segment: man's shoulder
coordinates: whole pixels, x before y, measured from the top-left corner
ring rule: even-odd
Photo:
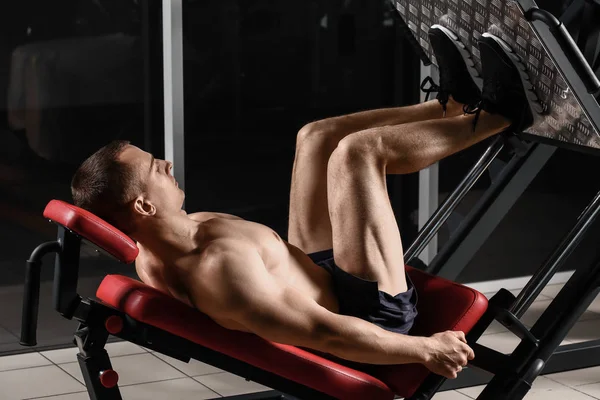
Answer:
[[[213,266],[219,266],[221,270],[223,267],[232,266],[231,260],[236,259],[244,258],[251,252],[256,252],[256,249],[246,241],[233,237],[219,237],[221,238],[214,239],[204,244],[200,251],[200,263],[204,266],[208,267]]]
[[[213,212],[198,212],[194,213],[187,214],[188,218],[189,218],[195,221],[201,222],[205,222],[211,219],[220,218],[220,219],[239,220],[243,220],[242,218],[232,215],[223,213]]]

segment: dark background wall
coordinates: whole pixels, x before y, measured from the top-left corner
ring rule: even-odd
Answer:
[[[366,109],[410,104],[418,101],[419,62],[398,31],[387,0],[185,0],[184,7],[185,156],[187,209],[230,212],[271,226],[285,238],[287,229],[288,196],[296,133],[307,121]],[[163,156],[161,7],[159,0],[82,0],[56,1],[30,0],[0,4],[0,354],[24,350],[18,345],[24,262],[35,246],[56,236],[56,229],[41,216],[46,203],[55,198],[70,201],[69,182],[79,163],[102,145],[116,138],[126,139],[159,157]],[[560,150],[459,277],[461,281],[475,281],[531,274],[598,188],[598,158]],[[52,260],[46,260],[41,293],[39,347],[70,345],[74,326],[51,309]],[[390,194],[406,245],[412,241],[416,233],[417,174],[390,178]],[[79,291],[90,296],[107,272],[135,276],[132,266],[125,266],[84,249]],[[440,189],[442,198],[455,186],[483,149],[479,145],[440,163]],[[490,182],[484,178],[439,235],[442,246],[455,222],[468,213],[473,203]],[[596,247],[597,224],[575,264],[586,260]]]
[[[287,226],[287,203],[296,132],[305,123],[326,116],[366,109],[417,102],[418,61],[398,36],[385,1],[198,1],[188,0],[184,2],[184,58],[187,195],[187,210],[208,210],[229,212],[270,225],[285,237]],[[161,1],[93,0],[51,1],[29,0],[21,2],[4,2],[0,10],[0,354],[24,350],[18,343],[25,260],[38,244],[55,238],[56,228],[42,217],[43,209],[50,199],[71,200],[69,186],[73,172],[88,155],[113,139],[126,139],[159,157],[163,157]],[[38,348],[70,345],[74,325],[51,310],[52,262],[48,258],[43,269],[42,278]],[[121,265],[85,247],[79,283],[80,295],[91,295],[107,272],[136,276],[132,266]],[[415,190],[399,190],[415,183],[414,178],[391,178],[393,202],[407,236],[416,230],[402,210],[416,207]]]

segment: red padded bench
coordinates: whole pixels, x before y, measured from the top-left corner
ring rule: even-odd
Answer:
[[[104,324],[110,332],[122,338],[134,337],[139,341],[139,335],[135,335],[135,324],[152,327],[256,368],[282,378],[286,381],[309,388],[332,398],[347,399],[393,399],[395,395],[408,398],[416,392],[427,377],[432,375],[424,366],[416,364],[389,366],[368,366],[369,373],[347,366],[296,347],[269,342],[255,335],[222,328],[201,312],[182,303],[175,299],[136,280],[121,275],[107,275],[97,290],[98,307],[106,306],[107,311],[98,312],[108,320],[111,313],[121,313],[125,316],[116,329]],[[407,270],[419,294],[418,316],[410,334],[427,336],[444,330],[458,330],[468,333],[487,310],[488,300],[474,289],[431,275],[407,266]],[[138,253],[138,247],[128,236],[92,214],[65,202],[54,200],[45,209],[44,216],[65,228],[64,232],[88,241],[124,263],[133,263]],[[270,387],[268,381],[257,382]],[[122,328],[123,323],[127,324],[127,329]],[[147,343],[149,347],[157,343]]]

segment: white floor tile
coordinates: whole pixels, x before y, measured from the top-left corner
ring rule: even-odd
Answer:
[[[41,352],[42,355],[54,363],[59,364],[77,362],[77,355],[79,351],[77,347],[70,347],[66,348],[57,350],[53,350]]]
[[[487,334],[481,337],[477,342],[482,345],[505,354],[511,354],[514,350],[519,344],[521,340],[515,335],[511,332],[507,330],[503,332],[499,333]],[[569,344],[573,343],[568,337],[560,343],[562,345]],[[581,322],[586,324],[587,322]],[[597,321],[600,323],[600,320]]]
[[[535,300],[536,301],[551,299],[551,297],[547,296],[542,293],[541,292]],[[519,297],[518,296],[522,290],[523,289],[515,289],[510,291],[515,297]]]
[[[43,366],[52,364],[50,361],[43,357],[37,352],[29,353],[16,355],[0,357],[0,371],[4,371],[20,369],[34,367]]]
[[[2,400],[23,399],[77,392],[85,390],[85,387],[55,365],[1,372],[0,373],[0,386],[2,393]]]
[[[541,294],[550,298],[554,298],[560,291],[564,286],[564,284],[557,284],[553,285],[549,285],[544,288],[541,293]]]
[[[90,398],[86,390],[85,392],[81,392],[61,395],[56,396],[44,397],[34,398],[36,399],[43,400],[89,400]]]
[[[557,382],[547,378],[544,376],[539,376],[534,382],[529,394],[532,394],[536,392],[544,392],[554,390],[561,390],[569,388]],[[476,398],[482,392],[486,385],[480,385],[472,387],[457,389],[457,391],[472,398]]]
[[[120,388],[123,399],[132,400],[150,400],[154,399],[159,400],[167,399],[172,400],[193,400],[210,399],[218,397],[218,394],[191,378],[178,379],[135,385],[128,386]]]
[[[600,398],[600,383],[593,383],[595,384],[591,384],[579,386],[575,389],[577,390],[587,394],[595,398]]]
[[[142,347],[126,341],[119,342],[107,343],[105,348],[108,352],[110,357],[120,357],[125,355],[140,354],[148,352]],[[69,347],[69,348],[47,351],[40,353],[55,364],[72,363],[77,361],[77,354],[79,351],[77,347]]]
[[[565,388],[565,389],[542,391],[532,391],[527,394],[524,398],[524,400],[594,400],[594,398],[570,388]]]
[[[120,357],[111,359],[112,367],[119,375],[119,385],[124,386],[128,385],[180,378],[186,377],[185,375],[168,364],[150,354],[145,352],[144,354],[139,354]],[[60,367],[83,383],[83,377],[78,363],[69,363],[67,364],[61,364]]]
[[[566,337],[566,340],[572,343],[576,343],[600,339],[600,319],[594,319],[596,320],[581,321],[576,323]]]
[[[544,312],[553,300],[541,300],[533,303],[532,304],[522,317],[521,320],[527,327],[532,327],[539,318]],[[595,313],[588,310],[583,313],[580,317],[579,321],[584,321],[596,319],[600,319],[600,314]]]
[[[223,396],[231,396],[257,392],[270,390],[270,389],[254,382],[249,382],[242,378],[228,373],[220,373],[218,374],[214,374],[196,377],[194,379]]]
[[[143,347],[137,345],[130,342],[124,341],[119,342],[115,342],[106,344],[105,348],[109,354],[110,357],[118,357],[128,355],[139,354],[143,354],[147,352]]]
[[[505,354],[510,354],[517,346],[520,342],[520,339],[512,333],[508,331],[504,332],[482,336],[477,342],[482,345]]]
[[[516,298],[519,295],[522,290],[522,288],[520,289],[513,289],[508,291],[513,294]],[[536,301],[542,300],[546,300],[552,298],[540,293],[536,299]],[[483,294],[489,299],[494,296],[497,292],[491,292]]]
[[[535,380],[532,386],[531,391],[539,391],[556,390],[560,390],[568,388],[559,383],[544,376],[538,376]]]
[[[470,397],[464,395],[456,391],[443,391],[445,392],[440,392],[433,396],[433,400],[470,400]]]
[[[498,322],[497,321],[493,321],[486,330],[483,334],[483,335],[487,335],[499,333],[504,332],[508,332],[508,330],[502,325]]]
[[[595,313],[600,314],[600,296],[599,294],[590,305],[587,310]]]
[[[571,387],[595,383],[600,383],[600,366],[594,367],[563,372],[552,374],[544,375],[548,378],[560,383]]]
[[[188,376],[192,377],[210,374],[223,372],[222,370],[196,360],[191,359],[189,363],[186,363],[168,356],[156,352],[152,354],[157,357],[171,365]]]
[[[457,389],[456,391],[469,397],[474,399],[484,390],[485,386],[486,385],[477,385],[479,386],[475,386]]]

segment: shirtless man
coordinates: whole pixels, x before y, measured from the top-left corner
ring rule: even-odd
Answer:
[[[170,172],[173,165],[125,142],[112,142],[85,161],[71,183],[75,204],[93,212],[137,240],[140,251],[135,267],[142,281],[204,312],[225,328],[254,333],[271,341],[314,349],[351,361],[375,364],[421,363],[436,373],[452,379],[474,355],[462,332],[442,332],[429,337],[407,336],[417,313],[417,294],[405,272],[402,242],[386,190],[385,174],[410,174],[510,127],[517,132],[533,122],[533,116],[519,71],[498,38],[482,37],[480,44],[485,75],[482,94],[465,63],[455,34],[436,26],[429,32],[440,67],[441,80],[437,100],[407,107],[369,111],[307,124],[299,133],[292,179],[288,243],[270,228],[226,214],[204,212],[189,214],[182,210],[184,194]]]

